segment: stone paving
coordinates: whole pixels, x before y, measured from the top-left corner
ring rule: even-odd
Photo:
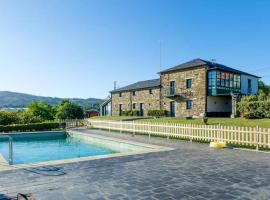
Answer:
[[[25,193],[32,193],[38,199],[54,200],[73,199],[100,199],[118,199],[122,200],[127,199],[148,199],[146,200],[157,199],[165,200],[174,199],[213,199],[217,200],[224,199],[237,199],[241,200],[250,199],[270,199],[270,154],[257,152],[228,149],[222,150],[217,150],[211,149],[205,144],[193,143],[182,141],[153,138],[149,139],[144,136],[137,136],[133,137],[129,134],[111,133],[103,131],[93,130],[79,130],[91,134],[97,134],[133,140],[142,142],[174,147],[175,150],[164,152],[159,152],[115,158],[111,158],[45,167],[12,170],[14,171],[0,172],[0,199],[7,199],[15,196],[18,192]]]

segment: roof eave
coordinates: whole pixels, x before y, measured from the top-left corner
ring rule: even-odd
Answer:
[[[162,86],[160,84],[159,86],[147,87],[133,89],[123,90],[114,90],[109,92],[111,93],[115,93],[124,92],[128,92],[140,90],[146,89],[159,88]]]
[[[256,75],[251,74],[244,72],[238,71],[240,72],[232,72],[234,73],[242,75],[242,74],[245,75],[251,76],[256,78],[260,78],[258,79],[263,78]],[[219,67],[213,67],[215,68],[211,68],[207,70],[219,70],[224,71],[227,72],[225,71],[231,72],[233,71],[217,68]]]
[[[160,74],[163,74],[177,71],[181,71],[192,68],[201,67],[208,66],[205,64],[201,64],[203,65],[196,65],[189,67],[184,68],[180,69],[182,68],[178,69],[173,69],[169,70],[171,69],[161,71],[156,74],[162,75]]]

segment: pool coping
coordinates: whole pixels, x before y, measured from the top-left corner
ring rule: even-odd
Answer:
[[[21,169],[25,169],[30,168],[47,166],[56,165],[66,164],[78,162],[95,160],[102,159],[110,158],[123,157],[134,155],[138,155],[156,152],[169,151],[174,150],[174,148],[172,148],[164,146],[155,145],[143,143],[130,140],[120,139],[118,138],[101,136],[96,134],[90,134],[81,132],[77,130],[68,130],[64,131],[50,131],[53,132],[65,132],[73,134],[79,134],[84,136],[117,142],[148,148],[147,150],[130,152],[122,153],[117,153],[104,155],[90,156],[86,157],[74,158],[59,160],[47,161],[28,164],[24,164],[10,165],[8,163],[3,157],[1,153],[0,154],[0,172]],[[43,133],[41,132],[24,132],[22,133],[16,133],[18,134],[33,133],[31,134]],[[43,132],[47,132],[49,131],[45,131]]]

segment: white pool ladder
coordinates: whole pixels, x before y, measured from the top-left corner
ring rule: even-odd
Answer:
[[[11,136],[7,135],[0,135],[0,138],[8,138],[9,140],[9,165],[12,165],[13,163],[13,140]]]

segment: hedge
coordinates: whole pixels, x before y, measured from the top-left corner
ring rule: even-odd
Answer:
[[[157,117],[164,117],[168,115],[168,111],[166,110],[161,109],[159,110],[149,110],[148,112],[148,116]]]
[[[270,118],[270,101],[268,100],[266,101],[253,101],[247,102],[243,101],[238,104],[239,106],[239,110],[244,118],[253,119]]]
[[[125,116],[139,116],[140,114],[139,110],[126,110],[124,111],[123,111],[122,115]]]
[[[34,131],[45,131],[59,129],[65,128],[65,123],[49,122],[43,122],[45,123],[41,123],[23,124],[5,125],[0,125],[0,132],[17,132]]]

